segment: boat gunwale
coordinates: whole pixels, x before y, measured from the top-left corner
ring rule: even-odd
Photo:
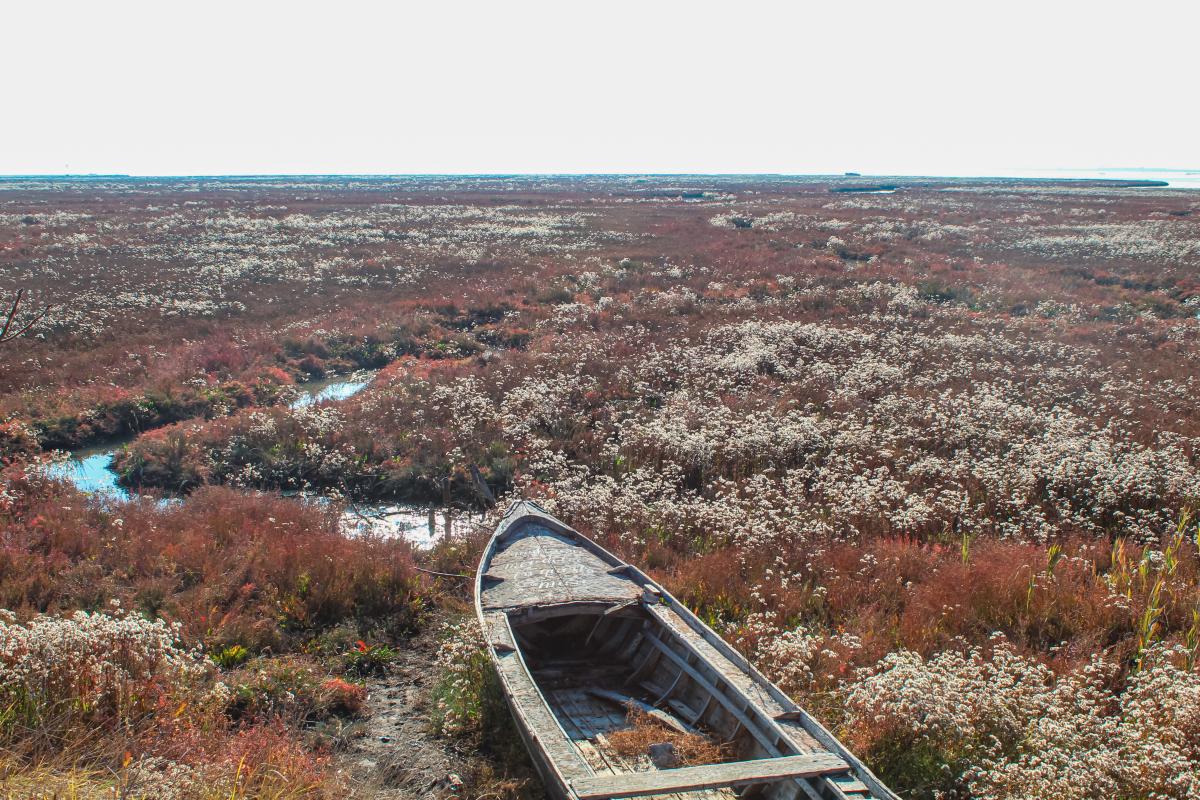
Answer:
[[[477,569],[474,584],[474,602],[477,619],[481,627],[486,648],[505,693],[505,702],[509,707],[519,728],[524,730],[527,738],[538,745],[540,753],[530,755],[536,766],[540,764],[550,771],[557,784],[556,792],[569,798],[576,796],[568,778],[563,774],[560,766],[547,750],[541,740],[541,732],[532,725],[521,708],[522,703],[516,696],[508,678],[500,667],[500,655],[496,650],[496,643],[492,640],[482,604],[482,585],[485,563],[489,563],[500,538],[517,521],[508,519],[522,502],[518,502],[506,513],[505,518],[489,539]],[[504,629],[512,646],[521,673],[535,691],[542,705],[553,720],[558,731],[570,745],[570,740],[544,693],[529,669],[512,627],[507,609],[490,609],[487,613],[502,618]]]
[[[524,655],[514,633],[507,613],[499,612],[503,615],[505,627],[510,638],[515,645],[514,652],[522,674],[528,679],[535,690],[539,699],[555,724],[558,733],[570,744],[571,740],[541,687],[533,676],[525,660]],[[569,789],[571,785],[570,780],[564,774],[555,760],[546,753],[544,760],[553,771],[556,777],[561,784]],[[529,725],[525,725],[530,737],[541,746],[539,732]],[[508,682],[502,672],[498,671],[499,677],[507,688]],[[498,657],[491,648],[493,660]],[[512,703],[517,703],[516,697],[512,697]]]

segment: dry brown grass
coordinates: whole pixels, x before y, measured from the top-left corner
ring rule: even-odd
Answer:
[[[683,733],[669,727],[648,713],[635,707],[629,707],[626,719],[629,727],[606,735],[611,747],[620,755],[627,758],[648,757],[650,746],[666,742],[672,745],[679,760],[678,766],[687,766],[722,763],[734,760],[735,754],[732,743],[720,743],[700,734]]]

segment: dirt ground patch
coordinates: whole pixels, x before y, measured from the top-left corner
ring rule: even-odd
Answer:
[[[371,678],[368,682],[370,716],[362,723],[359,731],[336,756],[339,768],[348,775],[354,788],[351,797],[376,800],[477,800],[520,796],[534,800],[545,797],[535,778],[501,782],[493,778],[501,765],[490,763],[488,756],[462,742],[435,735],[429,720],[430,693],[438,677],[434,668],[437,646],[436,625],[431,625],[403,646],[388,675]]]

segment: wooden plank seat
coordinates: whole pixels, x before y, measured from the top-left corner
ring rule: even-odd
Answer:
[[[779,757],[654,771],[597,776],[572,780],[571,787],[580,800],[608,800],[612,798],[628,798],[718,788],[796,778],[804,778],[849,770],[849,763],[833,753],[814,753],[802,755]]]

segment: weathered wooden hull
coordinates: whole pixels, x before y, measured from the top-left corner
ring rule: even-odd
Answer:
[[[518,732],[529,755],[530,759],[542,782],[548,800],[571,800],[568,787],[563,783],[549,761],[547,755],[525,721],[520,709],[516,707],[511,696],[506,692],[505,701]]]
[[[498,527],[483,555],[475,585],[476,611],[514,721],[550,796],[558,800],[599,800],[627,797],[715,800],[754,796],[771,800],[892,800],[895,796],[832,736],[652,579],[530,503],[515,504]],[[608,737],[627,727],[626,710],[631,705],[645,710],[671,729],[725,743],[733,758],[694,766],[654,765],[647,756],[619,751]]]

